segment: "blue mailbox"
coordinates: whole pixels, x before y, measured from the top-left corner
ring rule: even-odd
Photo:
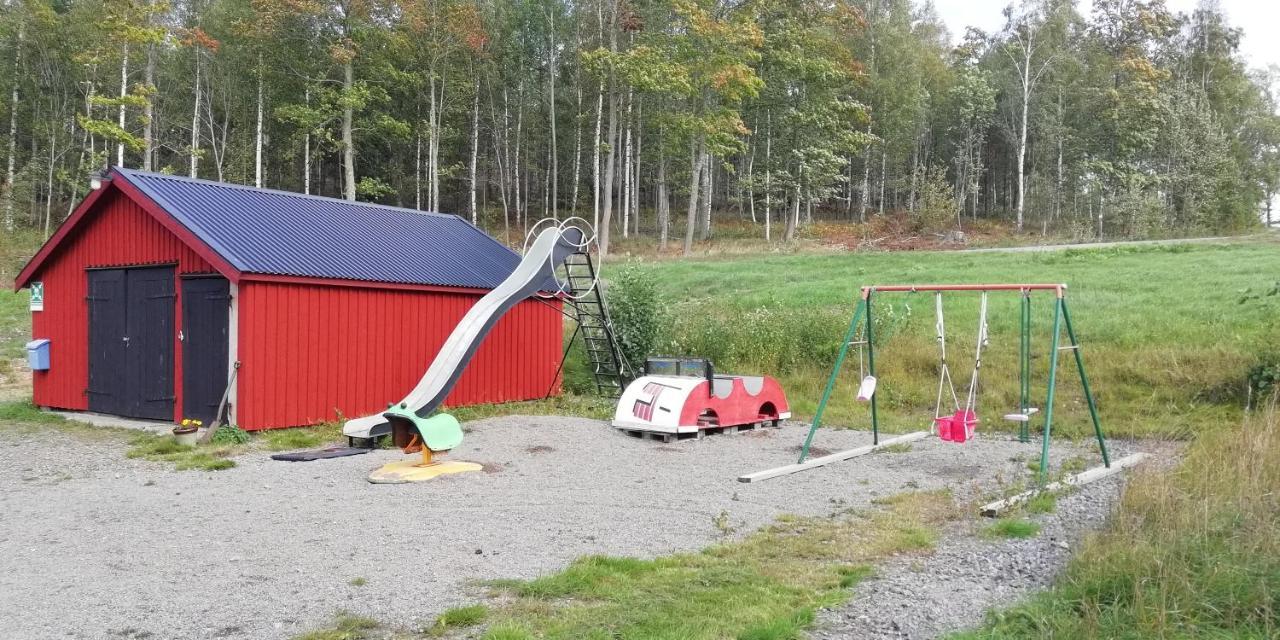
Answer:
[[[38,339],[28,342],[26,345],[29,367],[34,371],[42,371],[50,369],[50,339]]]

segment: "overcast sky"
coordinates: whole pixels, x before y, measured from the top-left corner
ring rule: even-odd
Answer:
[[[1242,52],[1252,67],[1265,67],[1271,64],[1280,65],[1280,38],[1273,29],[1280,24],[1280,3],[1275,0],[1219,0],[1219,4],[1227,15],[1232,26],[1244,26],[1244,34],[1241,47]],[[974,26],[989,32],[996,31],[1003,27],[1002,9],[1010,4],[1010,0],[933,0],[939,14],[947,25],[953,39],[959,40],[967,26]],[[1171,12],[1190,12],[1199,4],[1199,0],[1165,0]],[[1080,0],[1079,8],[1087,17],[1091,12],[1092,0]]]

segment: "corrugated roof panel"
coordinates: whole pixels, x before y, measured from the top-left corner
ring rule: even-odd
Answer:
[[[519,260],[518,255],[459,216],[427,212],[123,169],[116,170],[241,271],[251,273],[459,287],[494,288],[513,271]]]

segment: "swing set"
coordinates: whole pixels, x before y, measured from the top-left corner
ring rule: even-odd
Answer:
[[[935,434],[943,441],[964,443],[972,439],[980,421],[976,410],[983,353],[989,342],[988,319],[988,293],[1008,292],[1020,294],[1020,390],[1018,407],[1002,417],[1019,425],[1019,441],[1030,442],[1030,423],[1041,410],[1031,405],[1031,301],[1036,292],[1052,292],[1054,313],[1046,400],[1044,406],[1039,478],[1039,484],[1043,487],[1047,476],[1055,394],[1060,352],[1072,351],[1104,466],[1102,470],[1093,470],[1096,476],[1108,475],[1137,461],[1126,458],[1113,470],[1092,392],[1090,388],[1080,347],[1067,306],[1065,284],[954,284],[950,285],[880,285],[862,287],[860,297],[796,463],[739,477],[739,481],[752,482],[788,474],[866,454],[890,445],[914,441]],[[877,407],[876,346],[872,314],[874,297],[883,293],[934,293],[936,337],[940,355],[938,389],[931,432],[921,431],[880,441]],[[872,445],[809,459],[810,448],[851,347],[857,347],[861,382],[856,399],[868,403],[872,432]],[[949,292],[975,292],[980,294],[974,363],[962,401],[949,365],[943,295]],[[1064,327],[1068,344],[1061,344]]]

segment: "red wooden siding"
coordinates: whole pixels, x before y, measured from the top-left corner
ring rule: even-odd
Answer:
[[[112,191],[104,194],[94,205],[97,211],[69,236],[32,279],[45,283],[44,311],[32,313],[32,337],[51,339],[51,369],[33,374],[33,400],[36,405],[76,410],[87,410],[88,358],[87,268],[174,264],[178,273],[211,273],[215,269],[135,203],[108,185]],[[174,333],[175,419],[181,419],[182,399],[182,351]],[[175,329],[181,330],[181,297],[175,299]],[[175,287],[179,297],[182,287]]]
[[[238,376],[236,418],[242,428],[255,429],[304,425],[372,413],[399,399],[414,387],[453,328],[479,296],[471,293],[422,292],[243,280],[239,288],[238,350],[241,367]],[[514,307],[491,331],[447,400],[450,406],[540,398],[547,392],[562,353],[562,317],[558,307],[528,300]]]

